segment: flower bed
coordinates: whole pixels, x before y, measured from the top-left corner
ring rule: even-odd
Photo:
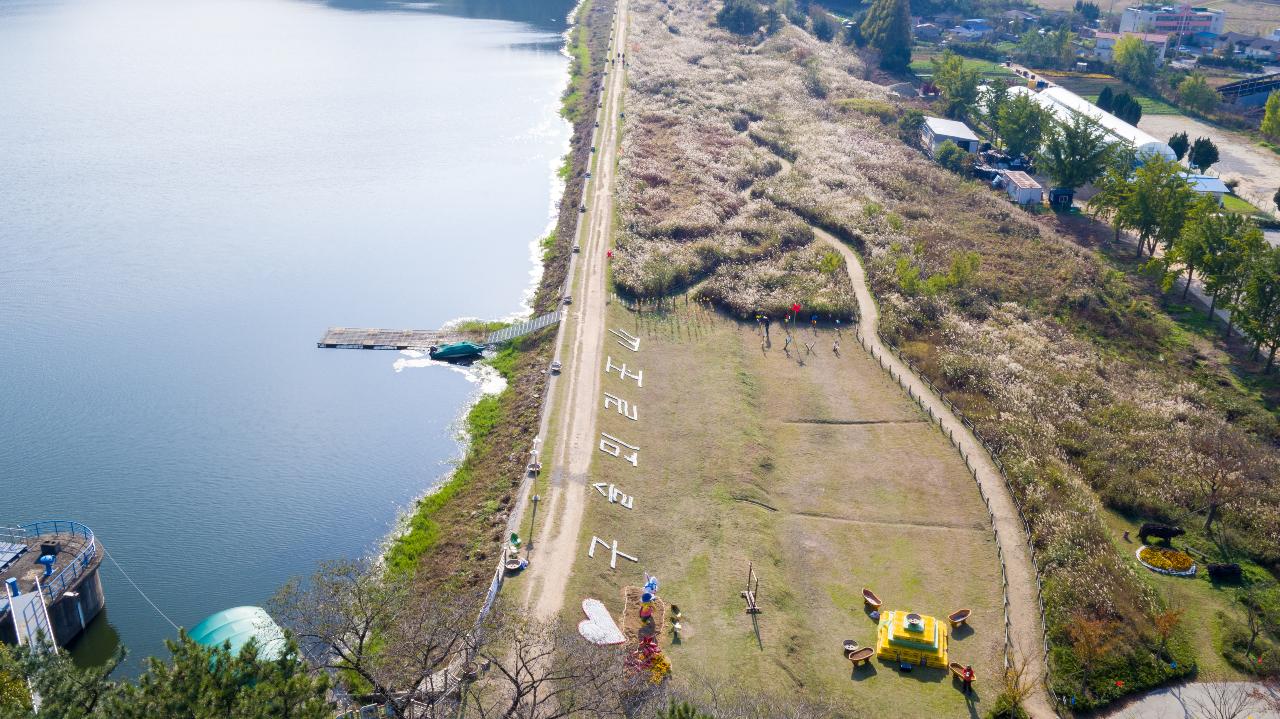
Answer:
[[[1192,557],[1186,553],[1173,549],[1143,545],[1136,553],[1139,562],[1151,570],[1168,575],[1181,576],[1192,576],[1196,574],[1197,568]]]

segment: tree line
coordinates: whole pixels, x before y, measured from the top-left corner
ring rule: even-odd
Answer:
[[[1163,271],[1166,290],[1179,278],[1185,282],[1181,297],[1187,298],[1192,280],[1199,277],[1210,300],[1208,313],[1211,320],[1217,307],[1228,310],[1230,319],[1223,331],[1229,335],[1233,324],[1251,341],[1255,360],[1265,349],[1267,356],[1265,372],[1271,371],[1280,343],[1280,249],[1267,244],[1260,229],[1246,215],[1224,211],[1212,193],[1197,197],[1186,181],[1179,164],[1155,155],[1133,171],[1129,153],[1118,153],[1095,186],[1099,191],[1089,202],[1089,210],[1097,216],[1108,216],[1118,236],[1127,229],[1137,236],[1136,258],[1150,257],[1150,265]]]
[[[533,618],[500,600],[481,618],[483,594],[425,582],[411,573],[389,573],[371,561],[325,561],[310,577],[290,579],[268,604],[269,613],[284,627],[287,641],[278,656],[266,657],[252,640],[236,654],[228,646],[204,647],[183,634],[168,643],[169,659],[150,658],[136,682],[111,678],[126,657],[122,648],[104,666],[80,667],[66,654],[0,645],[0,719],[330,719],[348,707],[337,698],[349,696],[359,705],[378,704],[382,716],[421,719],[660,719],[690,716],[727,716],[766,719],[831,719],[848,715],[844,707],[764,691],[702,676],[691,668],[678,688],[656,679],[651,666],[636,664],[637,653],[623,646],[599,646],[586,642],[571,623]],[[43,699],[38,713],[31,705],[28,685]]]

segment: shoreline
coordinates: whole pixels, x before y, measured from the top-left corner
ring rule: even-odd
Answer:
[[[520,339],[484,362],[503,378],[507,386],[497,393],[477,392],[455,419],[461,438],[452,466],[396,516],[393,527],[379,545],[377,561],[390,571],[413,571],[428,582],[455,581],[474,586],[490,579],[507,523],[517,515],[524,498],[515,496],[524,474],[524,459],[538,428],[548,378],[543,371],[552,354],[555,331],[551,327]],[[557,307],[572,255],[570,250],[583,190],[581,183],[591,159],[590,140],[604,62],[603,53],[591,52],[602,38],[607,43],[608,21],[602,37],[594,20],[604,7],[606,20],[613,3],[596,0],[580,0],[571,11],[561,51],[570,61],[558,113],[571,127],[566,153],[551,167],[554,212],[549,218],[547,231],[529,242],[532,281],[524,292],[518,309],[502,322]],[[585,53],[587,65],[579,63]]]

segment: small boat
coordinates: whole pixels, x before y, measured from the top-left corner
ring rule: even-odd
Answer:
[[[878,609],[881,607],[882,603],[879,597],[871,590],[865,587],[862,592],[865,604],[873,609]]]
[[[956,679],[962,681],[964,680],[964,674],[965,666],[957,662],[950,662],[948,665],[949,670]],[[976,681],[976,674],[973,679]]]
[[[429,348],[429,356],[434,360],[457,360],[478,357],[483,353],[485,346],[467,341],[439,345]]]
[[[956,628],[965,623],[966,623],[972,612],[972,610],[968,608],[963,608],[954,612],[947,617],[953,628]]]

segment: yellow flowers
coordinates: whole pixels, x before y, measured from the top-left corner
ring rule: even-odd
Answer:
[[[1173,549],[1147,546],[1140,549],[1138,553],[1139,559],[1145,564],[1156,569],[1168,572],[1182,573],[1187,572],[1194,568],[1194,559],[1184,552]]]

